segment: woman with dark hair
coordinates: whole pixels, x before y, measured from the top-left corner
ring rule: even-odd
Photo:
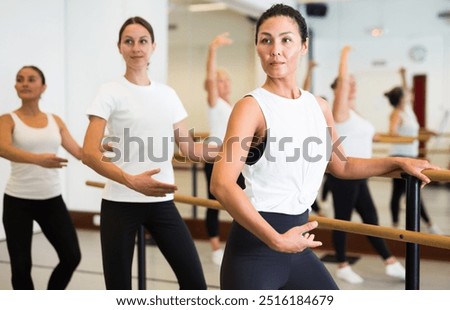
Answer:
[[[399,69],[402,81],[402,87],[396,86],[384,94],[388,99],[393,109],[390,115],[389,122],[389,134],[395,136],[401,136],[418,137],[420,128],[417,118],[412,108],[411,100],[412,98],[412,93],[408,88],[406,80],[406,72],[404,68]],[[390,205],[392,220],[392,224],[395,228],[399,226],[399,216],[401,196],[406,193],[406,185],[404,179],[393,179],[393,184]],[[416,138],[413,142],[405,144],[393,144],[390,152],[391,156],[395,156],[417,158],[419,154],[419,142]],[[420,211],[421,217],[425,222],[430,233],[440,234],[442,230],[435,224],[433,224],[421,198],[420,203]]]
[[[331,112],[325,100],[299,88],[296,80],[299,60],[308,50],[308,32],[304,18],[295,8],[278,3],[263,13],[256,23],[255,47],[267,78],[262,86],[249,93],[236,103],[231,114],[222,148],[215,163],[212,178],[211,191],[234,219],[228,238],[222,263],[220,280],[222,289],[338,289],[337,285],[324,265],[311,249],[322,245],[310,231],[317,227],[318,222],[308,222],[309,211],[314,201],[326,170],[337,177],[359,179],[377,175],[393,174],[403,170],[419,178],[426,183],[431,181],[420,171],[432,167],[427,161],[395,158],[370,159],[346,157],[339,143]],[[243,191],[235,182],[242,170],[247,186]],[[326,140],[334,144],[332,154],[327,154]],[[262,156],[249,160],[248,155],[257,151]]]
[[[90,121],[85,137],[83,162],[108,180],[103,192],[101,208],[101,223],[100,227],[104,276],[107,289],[132,289],[131,271],[136,233],[140,225],[144,225],[169,263],[177,278],[181,289],[207,289],[202,268],[198,254],[191,236],[173,201],[173,193],[178,189],[174,182],[174,173],[172,163],[175,141],[179,148],[189,159],[197,161],[201,158],[211,160],[202,144],[194,142],[187,129],[186,119],[187,115],[182,103],[174,90],[168,86],[149,79],[147,68],[156,46],[152,26],[141,17],[133,17],[126,20],[119,32],[118,49],[126,64],[125,74],[117,80],[103,84],[87,111]],[[114,158],[107,159],[102,155],[101,148],[106,127],[110,136]]]
[[[15,87],[18,96],[21,100],[21,107],[11,113],[2,115],[0,119],[0,156],[11,161],[11,174],[5,189],[3,207],[3,221],[10,260],[12,277],[12,285],[14,289],[35,289],[31,275],[32,263],[31,250],[33,231],[33,220],[38,223],[43,233],[54,248],[59,258],[59,264],[54,268],[48,283],[47,289],[65,289],[81,259],[81,255],[77,235],[70,216],[61,194],[60,178],[58,169],[66,166],[69,161],[56,155],[60,146],[77,159],[81,161],[82,149],[73,138],[61,118],[54,114],[42,112],[39,106],[40,99],[47,87],[43,72],[35,66],[23,66],[17,74]]]

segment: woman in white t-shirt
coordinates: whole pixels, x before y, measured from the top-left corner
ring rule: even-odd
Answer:
[[[47,87],[43,72],[35,66],[25,66],[17,72],[15,88],[18,96],[21,100],[21,107],[11,113],[0,116],[0,156],[11,161],[11,173],[5,189],[3,205],[3,220],[8,250],[10,257],[12,289],[35,289],[31,274],[32,266],[31,248],[33,233],[33,222],[37,221],[43,233],[55,250],[59,259],[59,264],[53,270],[47,285],[47,289],[65,289],[81,259],[81,255],[77,235],[69,213],[62,197],[59,170],[67,164],[67,159],[57,156],[58,150],[61,146],[79,161],[82,156],[82,150],[80,145],[74,140],[63,121],[57,115],[41,112],[39,105],[40,99]]]
[[[190,234],[173,201],[173,193],[178,189],[174,182],[174,174],[172,163],[175,141],[183,153],[192,160],[210,159],[204,152],[202,143],[194,143],[188,131],[185,121],[187,114],[175,91],[168,86],[149,79],[147,69],[150,58],[155,49],[154,33],[151,25],[141,17],[130,17],[122,26],[119,33],[118,48],[125,61],[126,69],[124,76],[102,86],[87,111],[90,121],[85,137],[83,162],[108,180],[103,193],[101,211],[101,238],[104,276],[107,289],[131,289],[131,269],[136,233],[140,225],[144,225],[171,266],[177,278],[181,289],[207,289],[198,254]],[[105,142],[109,143],[114,155],[108,158],[104,157],[100,148]],[[103,140],[106,127],[109,135],[107,141]]]
[[[311,249],[322,245],[308,232],[317,227],[318,222],[308,222],[309,210],[316,197],[326,169],[336,177],[358,179],[394,173],[398,170],[404,170],[426,182],[431,182],[421,171],[432,167],[428,162],[414,159],[387,158],[373,159],[346,157],[335,129],[332,114],[325,100],[299,88],[296,79],[299,60],[308,50],[307,37],[308,33],[305,21],[298,10],[283,4],[276,4],[263,13],[257,22],[255,39],[256,49],[266,76],[264,84],[248,94],[236,103],[231,114],[222,148],[215,163],[211,184],[211,191],[234,219],[226,245],[221,271],[221,289],[337,289],[337,285],[324,265]],[[245,192],[235,183],[242,170],[246,183]],[[334,146],[331,153],[326,145],[328,140]]]

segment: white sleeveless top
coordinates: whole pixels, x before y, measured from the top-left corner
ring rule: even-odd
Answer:
[[[418,136],[420,127],[415,114],[413,110],[410,105],[407,105],[400,115],[402,121],[398,129],[398,134],[401,136],[411,136],[416,137]],[[417,139],[411,143],[407,144],[393,144],[391,148],[390,154],[394,155],[417,158],[419,151],[419,143]]]
[[[335,123],[335,127],[339,136],[344,137],[342,144],[344,148],[346,155],[352,157],[368,158],[372,157],[372,143],[373,137],[375,133],[375,129],[373,125],[354,111],[350,109],[350,115],[349,119],[343,122]]]
[[[314,96],[309,92],[302,90],[300,98],[296,99],[289,99],[278,96],[262,88],[259,88],[248,94],[256,99],[265,118],[267,129],[266,147],[260,159],[253,165],[244,165],[243,174],[246,181],[246,187],[245,192],[253,205],[259,211],[296,215],[303,213],[310,208],[316,198],[331,153],[327,155],[327,143],[331,145],[325,118],[319,104]]]
[[[218,145],[221,145],[225,136],[228,122],[232,109],[231,105],[227,103],[224,99],[218,97],[217,101],[214,107],[209,106],[208,111],[208,116],[209,122],[210,132],[208,140],[209,143],[214,143]]]
[[[34,164],[11,162],[11,173],[5,189],[5,193],[14,197],[26,199],[49,199],[60,195],[61,191],[59,169],[53,168],[45,168]],[[14,113],[10,113],[14,123],[14,130],[12,136],[12,141],[15,146],[21,149],[34,153],[57,153],[58,149],[61,144],[61,137],[59,127],[52,114],[47,114],[47,126],[43,128],[34,128],[27,125]]]

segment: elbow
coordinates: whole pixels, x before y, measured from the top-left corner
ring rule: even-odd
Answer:
[[[78,150],[76,158],[81,161],[83,162],[84,154],[84,152],[82,148],[78,148],[80,149]]]
[[[219,178],[212,176],[211,181],[209,188],[210,191],[213,196],[219,201],[221,201],[221,198],[223,194],[224,184],[220,184],[222,183]]]
[[[81,160],[83,164],[92,168],[93,164],[95,161],[96,157],[92,152],[88,152],[88,151],[82,149],[81,152],[80,157],[81,155]]]

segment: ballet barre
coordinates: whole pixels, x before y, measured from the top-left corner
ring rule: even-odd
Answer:
[[[450,237],[430,234],[419,232],[420,216],[420,180],[415,177],[406,174],[402,174],[402,178],[406,180],[406,230],[380,226],[333,219],[324,217],[310,216],[309,219],[317,221],[320,228],[335,230],[394,240],[406,243],[405,268],[406,272],[405,289],[419,289],[419,274],[420,266],[419,245],[425,245],[450,250]],[[178,194],[174,194],[174,201],[181,203],[217,209],[221,210],[225,210],[218,201],[209,199]],[[138,235],[138,256],[139,289],[145,289],[145,269],[145,254],[144,229],[142,226]],[[450,170],[425,170],[421,171],[432,181],[441,182],[450,182]],[[105,184],[101,182],[91,181],[86,181],[86,185],[101,188],[103,188]]]
[[[354,222],[310,215],[309,220],[318,222],[320,228],[331,230],[335,230],[387,239],[403,242],[408,242],[450,250],[450,237],[401,229]],[[180,203],[191,205],[195,205],[220,210],[226,210],[217,200],[215,200],[179,194],[174,194],[174,201]],[[95,187],[104,188],[104,183],[92,181],[86,181],[86,185]]]

